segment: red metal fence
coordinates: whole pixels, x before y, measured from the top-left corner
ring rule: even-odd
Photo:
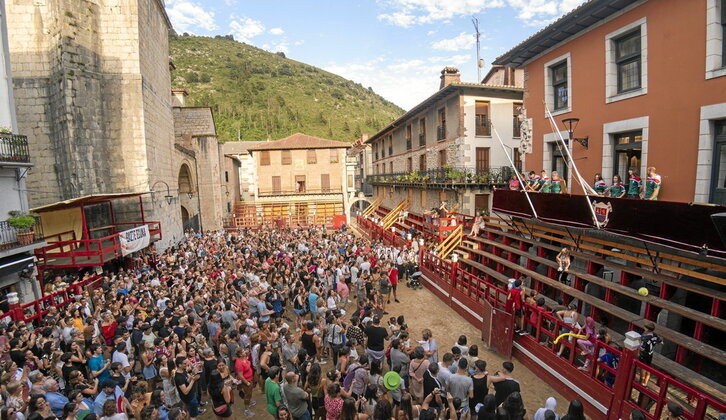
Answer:
[[[726,403],[689,386],[652,367],[637,360],[637,350],[621,350],[594,338],[588,340],[591,351],[583,355],[576,338],[565,338],[555,343],[556,338],[565,333],[576,334],[580,332],[545,310],[525,303],[524,308],[524,325],[529,334],[515,337],[514,346],[522,362],[551,383],[559,380],[562,385],[559,389],[567,398],[580,398],[588,408],[588,414],[591,418],[612,420],[629,417],[632,410],[640,410],[648,420],[662,419],[667,402],[674,402],[683,408],[683,417],[689,420],[716,419],[726,411]],[[482,324],[483,301],[487,301],[494,307],[510,311],[506,301],[508,291],[500,279],[488,274],[483,278],[461,268],[459,264],[443,259],[421,249],[420,267],[424,277],[423,284],[474,325],[480,328]],[[374,222],[358,219],[359,225],[370,235],[387,240],[386,236],[381,236]],[[640,378],[643,371],[651,372],[651,380],[645,385],[641,385]],[[495,274],[504,272],[506,267],[497,263]],[[519,277],[521,273],[514,271],[512,276]],[[570,386],[564,385],[563,378]]]

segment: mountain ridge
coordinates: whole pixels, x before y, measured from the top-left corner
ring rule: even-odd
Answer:
[[[404,113],[404,110],[362,85],[311,65],[287,58],[281,53],[271,53],[250,45],[235,41],[229,36],[208,37],[171,34],[169,41],[170,57],[176,68],[172,73],[172,88],[183,88],[188,91],[187,106],[212,106],[220,141],[250,141],[282,138],[298,132],[334,140],[353,141],[364,133],[373,134]]]

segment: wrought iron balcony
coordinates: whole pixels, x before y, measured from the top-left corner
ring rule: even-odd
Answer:
[[[338,194],[342,194],[342,187],[333,187],[329,188],[313,189],[307,188],[300,190],[274,190],[276,189],[266,190],[258,189],[258,196],[261,197],[284,196],[307,195],[315,195]]]
[[[43,241],[44,237],[39,217],[35,217],[36,221],[35,225],[24,232],[19,231],[13,227],[6,221],[0,221],[0,250],[3,251],[24,246]]]
[[[9,134],[5,133],[0,133],[0,163],[5,163],[30,164],[30,157],[27,137],[22,135]]]
[[[494,168],[482,169],[478,170],[473,168],[446,166],[442,168],[419,171],[368,175],[367,182],[374,185],[406,185],[457,186],[464,187],[476,185],[483,186],[505,186],[514,171],[509,166]]]

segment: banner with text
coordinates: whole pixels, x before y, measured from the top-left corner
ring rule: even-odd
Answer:
[[[119,237],[122,255],[125,256],[149,246],[150,242],[150,237],[148,225],[144,224],[144,225],[118,233]]]

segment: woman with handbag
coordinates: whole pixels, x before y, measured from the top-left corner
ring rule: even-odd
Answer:
[[[209,392],[212,400],[214,414],[218,420],[231,417],[232,413],[231,405],[232,399],[232,378],[228,376],[224,379],[219,370],[215,370],[211,371]]]

